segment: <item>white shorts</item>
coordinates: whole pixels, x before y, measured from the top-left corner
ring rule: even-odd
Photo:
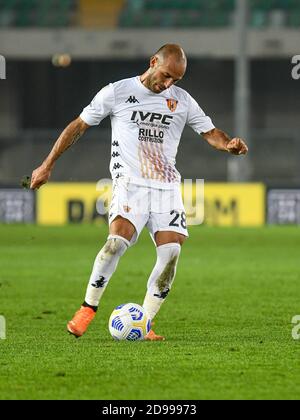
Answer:
[[[188,237],[186,221],[186,215],[181,195],[180,186],[176,186],[171,190],[165,190],[132,184],[127,178],[121,177],[113,181],[113,188],[112,199],[109,212],[109,224],[111,224],[116,217],[120,216],[130,221],[134,226],[136,231],[130,242],[132,246],[137,240],[143,228],[146,226],[154,242],[154,236],[157,231],[174,231]]]

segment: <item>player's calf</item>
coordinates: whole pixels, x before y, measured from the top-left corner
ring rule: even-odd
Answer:
[[[109,235],[108,240],[97,256],[95,260],[92,273],[89,282],[85,298],[85,302],[91,307],[97,307],[110,279],[117,267],[120,258],[126,251],[130,244],[125,238],[117,235]]]
[[[67,328],[70,333],[78,337],[84,334],[95,315],[101,298],[111,277],[115,271],[120,258],[125,252],[129,246],[129,241],[122,237],[117,235],[110,235],[106,243],[97,256],[95,260],[86,293],[85,300],[79,311],[77,311],[72,320],[68,324]]]
[[[175,277],[178,259],[181,251],[181,246],[177,243],[170,243],[157,247],[157,262],[149,278],[147,286],[147,291],[143,305],[152,320],[158,312],[162,304],[165,300],[172,286]]]

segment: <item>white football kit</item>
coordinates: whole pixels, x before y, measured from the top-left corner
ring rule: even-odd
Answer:
[[[146,224],[153,239],[156,231],[176,231],[188,237],[185,219],[185,213],[180,191],[181,177],[175,166],[177,150],[183,130],[186,124],[195,130],[198,134],[207,132],[215,128],[211,120],[203,111],[194,99],[184,90],[174,85],[159,94],[154,93],[144,86],[139,76],[109,84],[98,92],[90,104],[82,112],[80,116],[82,120],[91,126],[99,124],[105,117],[110,116],[112,129],[112,143],[110,169],[113,180],[113,196],[110,209],[109,220],[110,224],[119,215],[129,220],[135,227],[137,232],[132,239],[133,244]]]

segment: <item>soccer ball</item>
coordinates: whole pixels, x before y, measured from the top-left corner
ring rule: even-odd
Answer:
[[[137,304],[133,303],[128,303],[117,306],[112,313],[109,320],[109,329],[110,333],[114,339],[119,340],[126,340],[130,341],[143,340],[150,330],[151,326],[151,321],[149,317],[144,308]]]

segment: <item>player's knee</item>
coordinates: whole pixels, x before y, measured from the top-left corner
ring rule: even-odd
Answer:
[[[109,235],[109,236],[106,243],[103,248],[103,252],[104,256],[112,257],[117,256],[119,257],[122,256],[130,245],[129,241],[124,238],[120,236],[114,235]]]
[[[181,246],[182,246],[188,237],[180,234],[178,234],[176,238],[177,239],[171,242],[173,242],[179,244]]]
[[[178,243],[182,246],[184,243],[188,238],[188,236],[180,235],[179,242]]]
[[[156,249],[157,251],[157,258],[164,262],[165,263],[169,263],[172,259],[172,261],[176,260],[177,263],[181,250],[181,246],[179,242],[171,242],[173,243],[169,243],[159,246],[158,245]]]
[[[125,238],[120,237],[116,235],[110,235],[107,240],[105,244],[102,248],[98,254],[94,263],[97,268],[101,267],[102,275],[109,272],[113,272],[117,266],[119,259],[126,251],[130,244]]]
[[[127,240],[128,241],[130,241],[134,235],[136,231],[135,226],[128,220],[120,216],[117,216],[113,221],[111,224],[110,229],[111,236],[116,236],[121,237]]]
[[[175,244],[179,244],[181,247],[187,238],[187,236],[174,232],[164,232],[160,231],[155,233],[155,240],[157,247],[161,247],[163,245]]]

